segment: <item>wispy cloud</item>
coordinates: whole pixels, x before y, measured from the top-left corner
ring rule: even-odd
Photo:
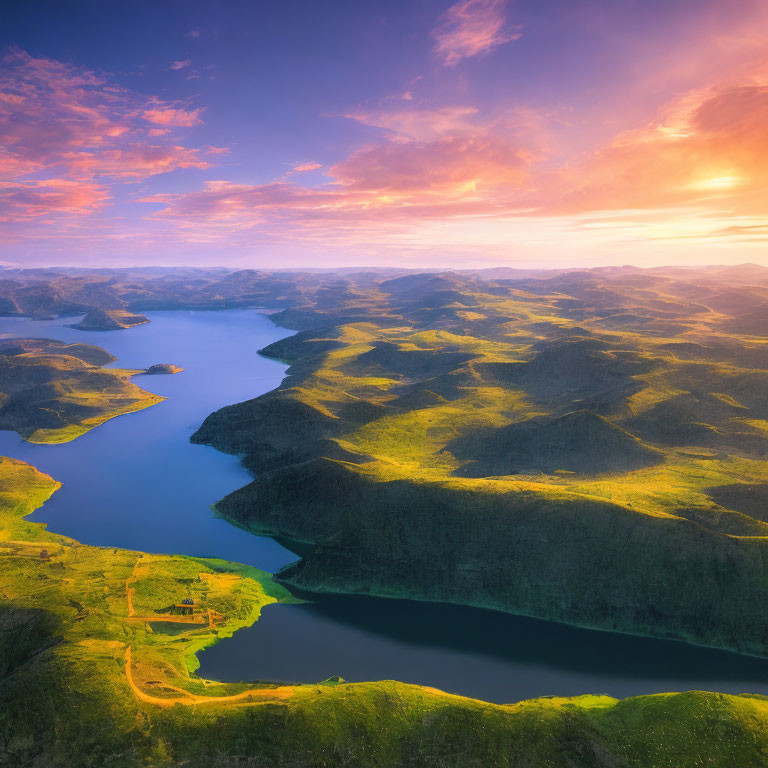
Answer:
[[[323,164],[311,161],[298,161],[300,162],[293,163],[291,167],[294,172],[307,172],[319,169],[323,167]]]
[[[549,149],[550,118],[521,109],[489,119],[470,107],[415,108],[404,110],[372,110],[349,113],[349,119],[387,131],[376,140],[357,149],[327,170],[330,182],[316,188],[283,178],[267,184],[237,184],[227,181],[211,182],[197,192],[148,196],[142,201],[162,205],[151,217],[175,227],[182,237],[231,239],[235,232],[269,231],[298,241],[304,238],[354,242],[364,234],[384,239],[406,228],[440,222],[476,220],[486,230],[490,221],[554,220],[584,231],[616,232],[618,224],[635,238],[703,237],[715,227],[719,237],[764,237],[768,211],[768,85],[753,84],[758,75],[741,74],[749,85],[711,87],[683,93],[636,130],[620,133],[607,143],[582,157],[561,157]],[[320,163],[299,163],[293,171],[314,169]]]
[[[506,0],[461,0],[444,11],[432,33],[434,40],[434,53],[445,66],[454,66],[464,59],[473,57],[486,52],[500,45],[519,39],[521,35],[520,29],[507,27],[505,12]]]
[[[142,114],[144,119],[158,125],[174,127],[191,127],[202,123],[200,116],[204,108],[188,110],[180,108],[165,106],[161,106],[146,110]]]
[[[398,139],[426,140],[449,134],[464,133],[475,130],[474,118],[478,115],[478,109],[470,106],[443,106],[423,108],[360,110],[343,115],[348,119],[354,120],[363,124],[388,130]]]
[[[386,128],[393,133],[384,140],[359,148],[327,171],[332,181],[319,187],[309,187],[283,179],[260,185],[238,184],[227,181],[208,182],[203,189],[191,193],[150,195],[139,201],[162,205],[152,218],[175,226],[187,236],[212,240],[266,225],[274,234],[287,227],[297,239],[341,230],[351,235],[357,230],[465,215],[485,215],[502,209],[529,181],[534,155],[515,137],[509,138],[479,119],[473,125],[466,119],[477,111],[458,109],[449,112],[403,116],[392,113],[353,115],[355,120]],[[304,161],[293,165],[292,172],[317,170],[322,164]]]
[[[12,182],[0,182],[0,223],[14,223],[39,217],[59,214],[80,216],[98,211],[106,205],[110,196],[108,191],[104,186],[85,182],[60,179],[50,179],[42,181]]]
[[[699,90],[682,94],[664,109],[649,125],[619,135],[611,142],[579,161],[570,163],[541,184],[541,207],[549,211],[564,214],[625,209],[659,209],[684,206],[694,206],[720,213],[731,209],[739,215],[768,215],[768,135],[765,130],[768,119],[768,85],[742,85],[733,87]]]
[[[229,177],[224,160],[214,181],[182,176],[161,188],[136,184],[114,218],[102,215],[120,185],[182,168],[208,169],[228,149],[190,146],[185,132],[200,124],[207,112],[190,102],[142,95],[119,87],[111,77],[16,51],[0,66],[0,217],[3,233],[14,225],[30,239],[72,242],[76,235],[127,238],[158,244],[158,253],[195,254],[198,246],[218,255],[225,249],[252,250],[266,242],[282,244],[293,253],[328,253],[331,246],[358,259],[369,253],[396,261],[402,258],[404,244],[430,251],[436,264],[453,246],[504,255],[521,247],[520,234],[541,245],[543,258],[588,251],[593,243],[644,244],[695,242],[695,248],[765,240],[768,235],[768,70],[766,25],[744,21],[719,32],[724,16],[718,14],[662,56],[655,36],[632,51],[632,71],[610,72],[594,91],[594,102],[562,100],[562,93],[533,94],[525,105],[506,93],[503,102],[473,88],[469,70],[458,78],[441,68],[376,100],[375,95],[343,116],[359,125],[340,136],[365,134],[355,146],[311,137],[278,178],[266,179],[257,153],[233,154],[232,166],[245,159]],[[520,31],[508,25],[502,0],[464,0],[448,7],[433,32],[437,59],[448,68],[518,37]],[[458,79],[467,89],[446,91]],[[185,65],[180,77],[196,72]]]
[[[180,70],[189,67],[192,63],[190,59],[185,59],[172,62],[170,66],[170,70]]]
[[[122,88],[102,75],[48,58],[36,58],[19,49],[12,49],[0,64],[0,178],[0,215],[4,221],[20,221],[53,214],[67,217],[91,214],[102,209],[111,197],[110,186],[121,181],[134,181],[181,168],[207,168],[210,164],[200,151],[165,137],[171,126],[197,124],[201,110],[184,110],[175,105]],[[141,117],[148,112],[156,120]],[[148,122],[167,126],[159,129]]]

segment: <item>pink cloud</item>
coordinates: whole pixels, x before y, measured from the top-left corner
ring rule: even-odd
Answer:
[[[531,156],[516,144],[501,137],[479,131],[472,135],[445,137],[428,142],[390,141],[361,148],[330,169],[333,183],[311,188],[282,181],[259,185],[236,184],[225,181],[209,182],[198,192],[155,195],[143,198],[141,202],[163,205],[151,218],[176,224],[183,231],[230,237],[234,230],[247,230],[257,225],[319,229],[363,225],[374,222],[401,222],[489,212],[528,180]]]
[[[199,116],[204,110],[204,108],[189,110],[179,108],[165,107],[159,107],[144,111],[142,115],[144,119],[155,124],[174,127],[190,127],[203,123]]]
[[[63,156],[69,168],[84,175],[104,175],[116,178],[144,178],[180,168],[208,168],[210,164],[200,159],[198,150],[174,145],[152,145],[144,144],[121,149],[103,150],[97,153],[85,151],[76,153],[69,153]]]
[[[192,61],[189,59],[185,59],[172,62],[170,66],[170,70],[180,70],[190,66]]]
[[[302,237],[311,232],[331,233],[336,227],[349,231],[362,227],[408,225],[422,221],[470,215],[501,215],[528,194],[533,184],[532,172],[543,153],[535,142],[534,132],[521,129],[536,122],[528,113],[489,120],[472,107],[444,107],[391,111],[373,110],[349,114],[350,119],[388,131],[385,138],[357,149],[328,169],[329,183],[311,188],[288,180],[288,176],[266,184],[237,184],[226,181],[210,182],[196,192],[147,196],[140,201],[162,206],[149,217],[175,227],[187,237],[225,238],[231,241],[238,231],[252,231],[254,227],[266,228],[273,234],[290,230],[292,237]],[[303,161],[293,164],[292,173],[323,168],[319,162]]]
[[[134,181],[177,169],[210,167],[210,163],[201,157],[199,150],[165,138],[171,129],[149,127],[141,115],[148,110],[179,112],[175,105],[136,93],[110,82],[105,76],[51,59],[33,57],[20,49],[12,49],[0,66],[0,218],[5,224],[35,220],[42,225],[60,223],[64,218],[73,222],[100,211],[110,202],[113,185],[122,181]],[[180,111],[194,116],[202,110]]]
[[[565,253],[575,232],[613,232],[614,243],[668,216],[677,222],[688,216],[718,223],[718,238],[765,238],[768,227],[768,73],[763,26],[753,24],[755,40],[746,47],[741,32],[718,39],[710,25],[659,58],[657,38],[644,50],[633,50],[633,72],[607,76],[592,106],[571,106],[546,93],[534,109],[517,103],[446,103],[445,90],[428,79],[409,100],[395,88],[375,107],[371,101],[344,116],[370,128],[366,144],[351,148],[332,166],[305,159],[291,164],[284,176],[267,183],[256,175],[249,183],[218,180],[164,194],[141,193],[147,219],[135,224],[135,234],[160,243],[201,244],[247,249],[266,240],[351,247],[359,255],[367,242],[389,249],[417,241],[436,251],[455,236],[476,249],[488,242],[505,254],[518,245],[517,232],[529,231],[536,240],[557,231]],[[87,213],[98,213],[109,200],[111,185],[181,168],[206,168],[225,147],[190,148],[180,137],[181,130],[201,123],[202,110],[180,101],[165,101],[122,90],[102,76],[46,59],[15,60],[16,80],[0,77],[0,179],[8,179],[0,191],[4,218],[24,222],[61,221],[71,231]],[[520,32],[505,26],[503,1],[465,0],[449,7],[434,33],[436,56],[449,67],[518,37]],[[116,238],[122,236],[123,223],[113,224]],[[322,168],[325,175],[299,176]],[[50,182],[33,181],[46,175],[56,177]],[[703,58],[713,61],[710,69],[702,68]],[[471,87],[460,98],[471,99]]]
[[[451,136],[425,142],[390,142],[361,149],[330,170],[340,184],[350,189],[364,189],[386,194],[395,192],[418,191],[429,193],[439,192],[450,197],[456,194],[467,195],[481,188],[487,189],[498,185],[517,184],[523,180],[527,165],[526,155],[519,146],[498,136],[477,134]]]
[[[59,179],[51,179],[44,181],[12,182],[0,182],[0,222],[13,222],[56,214],[80,216],[98,211],[108,202],[109,194],[106,188],[95,184]]]
[[[460,0],[443,13],[432,33],[435,42],[434,53],[445,66],[453,66],[465,58],[470,58],[486,52],[500,45],[519,39],[521,35],[519,29],[511,29],[507,27],[504,13],[506,0]]]
[[[148,111],[171,114],[170,125],[186,122],[196,119],[201,110],[185,111],[109,83],[103,76],[50,59],[35,58],[23,51],[15,49],[4,59],[0,74],[0,143],[5,148],[0,157],[0,173],[5,179],[22,177],[30,173],[45,171],[59,175],[64,171],[74,177],[91,176],[122,176],[143,177],[179,168],[208,166],[206,162],[196,158],[197,150],[182,147],[175,143],[147,142],[148,137],[157,140],[167,128],[149,130],[139,116]]]
[[[349,118],[388,131],[384,138],[357,149],[329,169],[330,183],[314,188],[285,180],[253,185],[215,181],[196,192],[152,196],[142,200],[163,206],[150,217],[173,225],[188,236],[232,238],[236,231],[266,231],[296,239],[345,233],[353,240],[355,232],[386,232],[427,222],[474,217],[505,220],[552,217],[568,220],[590,214],[600,219],[617,211],[643,213],[657,221],[659,210],[685,210],[715,217],[768,217],[768,84],[705,88],[681,94],[640,128],[616,135],[610,142],[581,157],[560,156],[550,150],[546,116],[522,109],[488,120],[472,108],[450,107],[417,110],[355,112]],[[762,234],[752,222],[745,226],[717,229],[734,236]]]

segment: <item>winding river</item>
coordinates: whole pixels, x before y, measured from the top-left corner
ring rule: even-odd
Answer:
[[[28,461],[64,484],[32,519],[88,544],[220,558],[246,563],[273,572],[297,557],[273,539],[254,536],[213,516],[209,505],[250,480],[238,460],[208,447],[189,444],[189,436],[212,410],[268,392],[280,383],[286,366],[258,355],[260,347],[291,334],[254,309],[213,312],[161,311],[146,314],[153,322],[127,331],[100,333],[78,331],[65,327],[76,320],[35,321],[24,318],[0,318],[0,336],[47,338],[96,344],[115,355],[121,368],[141,368],[168,361],[186,369],[176,376],[138,376],[135,383],[168,399],[154,407],[116,418],[66,445],[33,445],[23,441],[13,432],[0,432],[0,454]],[[259,622],[201,654],[201,675],[225,681],[260,680],[315,682],[338,674],[350,681],[396,679],[498,702],[509,702],[536,696],[605,693],[619,697],[662,691],[697,689],[768,694],[768,661],[683,644],[579,629],[535,620],[462,607],[357,597],[335,597],[304,604],[268,606]]]

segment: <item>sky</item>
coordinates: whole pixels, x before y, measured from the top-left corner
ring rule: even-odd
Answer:
[[[218,265],[259,268],[365,266],[424,267],[498,267],[768,263],[768,0],[313,0],[135,0],[131,2],[29,0],[0,4],[0,263],[30,266]]]

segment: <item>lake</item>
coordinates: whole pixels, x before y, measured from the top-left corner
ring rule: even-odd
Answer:
[[[28,461],[64,484],[32,519],[47,523],[50,529],[89,544],[229,559],[273,572],[297,557],[273,539],[254,536],[214,516],[209,506],[250,479],[236,458],[188,441],[206,415],[220,407],[259,395],[279,385],[286,367],[256,354],[259,348],[291,334],[254,309],[215,312],[165,311],[146,313],[153,322],[127,331],[83,332],[65,327],[77,319],[35,321],[24,318],[0,318],[0,335],[58,339],[99,345],[115,355],[121,368],[141,368],[168,361],[186,370],[175,376],[138,376],[135,383],[168,399],[157,406],[116,418],[65,445],[31,445],[10,432],[0,432],[0,454]],[[537,696],[606,693],[619,697],[662,691],[697,689],[768,694],[768,661],[677,643],[598,632],[471,608],[360,597],[332,597],[301,605],[269,605],[258,622],[201,654],[200,675],[225,681],[256,680],[315,682],[337,674],[351,681],[390,679],[433,686],[499,703]]]

